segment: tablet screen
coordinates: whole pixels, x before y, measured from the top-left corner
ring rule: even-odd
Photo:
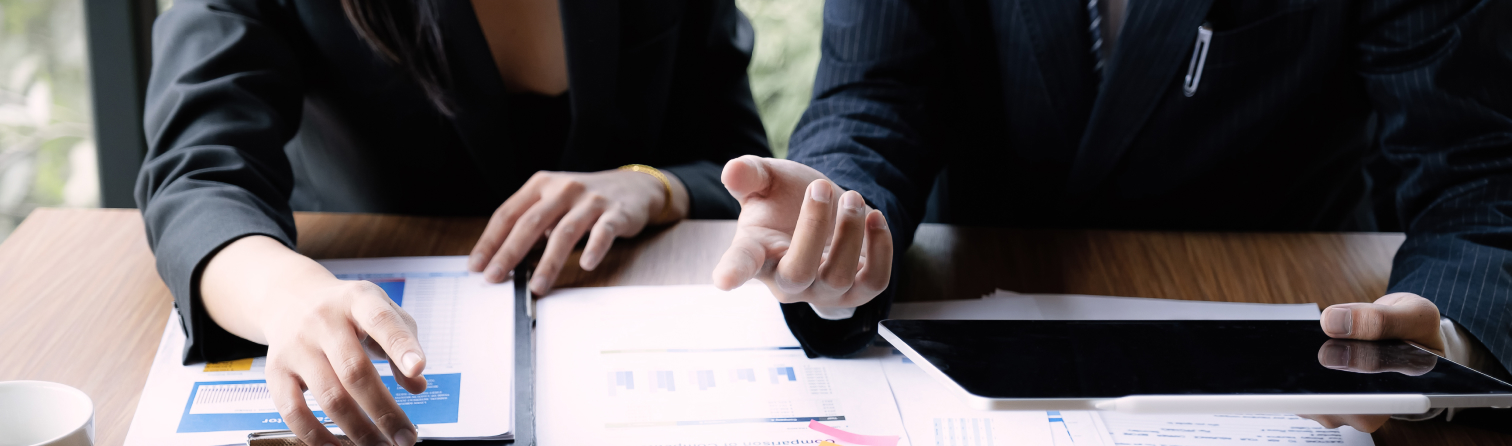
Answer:
[[[1006,321],[886,320],[883,326],[967,391],[985,398],[1116,398],[1130,395],[1221,394],[1298,394],[1393,393],[1467,395],[1512,393],[1512,386],[1399,341],[1368,342],[1331,339],[1323,333],[1317,321]]]

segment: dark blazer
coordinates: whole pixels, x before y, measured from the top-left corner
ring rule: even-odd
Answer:
[[[900,254],[907,248],[928,204],[941,222],[968,225],[1246,231],[1371,230],[1366,162],[1380,156],[1401,173],[1392,195],[1398,214],[1375,217],[1398,220],[1409,236],[1396,257],[1389,291],[1417,293],[1434,301],[1445,315],[1463,325],[1512,367],[1512,117],[1512,2],[1457,0],[1346,1],[1342,0],[1135,0],[1103,79],[1093,76],[1085,2],[1050,0],[985,1],[829,0],[825,6],[822,56],[812,102],[791,140],[791,158],[816,167],[845,188],[857,190],[887,216]],[[820,320],[804,305],[784,306],[791,329],[813,354],[844,355],[863,347],[890,306],[890,292],[863,306],[851,320]],[[1207,21],[1216,29],[1197,91],[1188,98],[1182,88],[1200,25]]]
[[[180,0],[154,24],[154,59],[144,122],[150,149],[135,191],[161,275],[173,293],[188,335],[185,361],[232,359],[264,354],[263,347],[233,336],[214,324],[198,303],[197,277],[206,260],[226,243],[250,234],[268,235],[292,247],[296,236],[292,210],[342,211],[434,215],[488,215],[537,170],[597,171],[632,163],[650,164],[676,174],[689,189],[692,218],[734,218],[739,208],[718,179],[726,160],[746,154],[770,155],[745,75],[753,43],[752,29],[731,1],[600,2],[587,0],[560,0],[570,81],[570,128],[564,148],[543,152],[505,131],[512,121],[535,112],[513,108],[469,1],[438,2],[446,55],[454,81],[449,94],[457,106],[454,118],[437,113],[415,82],[360,40],[336,1],[248,0]]]

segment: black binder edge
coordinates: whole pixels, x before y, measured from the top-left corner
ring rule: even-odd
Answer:
[[[514,342],[515,347],[513,392],[515,421],[513,428],[514,440],[426,440],[419,445],[474,446],[498,446],[502,445],[535,446],[534,385],[533,296],[528,287],[529,278],[533,271],[532,267],[526,264],[534,262],[522,262],[514,271]]]
[[[533,330],[534,324],[533,309],[533,296],[528,287],[530,276],[533,271],[523,262],[516,269],[514,273],[515,302],[514,307],[514,341],[515,363],[513,388],[515,404],[514,411],[515,416],[513,445],[534,446],[536,442],[535,434],[534,393],[534,375]]]

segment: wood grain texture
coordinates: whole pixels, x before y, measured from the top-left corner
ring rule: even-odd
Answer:
[[[1385,292],[1392,256],[1405,238],[1401,234],[1226,233],[1030,230],[925,225],[917,232],[915,245],[907,252],[899,299],[906,300],[971,299],[1002,289],[1025,293],[1062,293],[1244,302],[1329,304],[1375,300]]]
[[[0,380],[46,380],[73,386],[88,394],[94,402],[97,445],[117,445],[123,442],[172,306],[171,296],[158,275],[146,242],[142,221],[137,211],[99,210],[88,211],[39,209],[31,213],[0,247],[0,344]]]
[[[1246,302],[1327,304],[1373,300],[1385,291],[1391,256],[1404,240],[1400,234],[1256,234],[994,229],[925,225],[919,232],[900,276],[899,300],[972,299],[999,288],[1028,293],[1072,293]],[[156,273],[139,214],[128,210],[38,210],[33,212],[0,248],[0,334],[0,380],[35,379],[59,382],[81,388],[95,400],[98,445],[122,444],[173,301]],[[299,251],[315,258],[451,255],[467,255],[486,221],[482,219],[298,213]],[[689,221],[616,242],[616,247],[595,271],[581,271],[572,257],[557,286],[704,284],[734,234],[733,222]],[[1415,423],[1391,422],[1374,436],[1378,445],[1512,445],[1512,436],[1440,421]]]

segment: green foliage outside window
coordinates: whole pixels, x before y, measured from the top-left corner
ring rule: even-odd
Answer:
[[[749,72],[752,89],[774,156],[786,157],[789,137],[810,100],[813,82],[820,55],[820,35],[822,27],[823,0],[737,0],[737,5],[748,17],[756,31],[756,46]]]
[[[93,142],[82,0],[0,0],[0,239],[4,238],[33,208],[41,206],[94,207],[99,203],[98,179]]]

